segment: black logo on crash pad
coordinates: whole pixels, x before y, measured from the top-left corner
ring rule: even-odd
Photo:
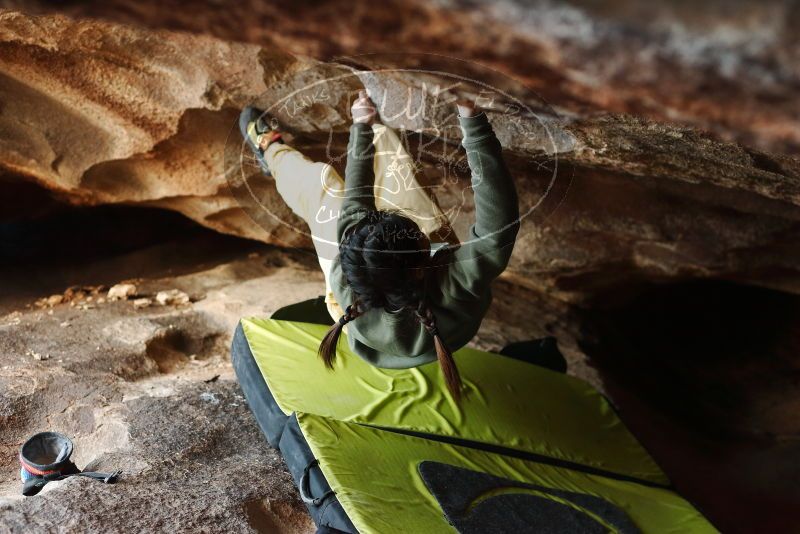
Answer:
[[[572,533],[603,534],[611,530],[624,534],[632,534],[640,532],[624,511],[609,501],[595,496],[534,485],[433,461],[420,462],[418,469],[426,486],[439,503],[448,521],[462,534],[513,533],[559,534],[567,532]]]

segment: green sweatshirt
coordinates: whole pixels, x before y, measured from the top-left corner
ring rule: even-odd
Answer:
[[[426,301],[435,316],[440,334],[450,349],[454,351],[466,345],[476,333],[491,302],[491,282],[502,273],[508,264],[519,227],[519,210],[515,185],[503,161],[501,147],[485,114],[460,119],[474,193],[476,219],[468,237],[441,268],[428,270]],[[350,349],[373,365],[386,368],[407,368],[424,364],[437,359],[432,336],[418,323],[412,311],[389,313],[382,309],[372,309],[347,325]],[[360,220],[366,210],[374,210],[373,130],[369,125],[355,124],[351,127],[345,178],[346,194],[338,223],[338,236],[340,243],[345,232]],[[334,296],[344,308],[356,298],[348,285],[337,256],[333,264],[330,279]]]

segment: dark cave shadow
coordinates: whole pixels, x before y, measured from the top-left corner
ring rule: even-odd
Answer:
[[[648,285],[636,294],[621,299],[611,293],[598,298],[592,311],[581,311],[584,339],[581,345],[599,371],[608,392],[619,409],[621,417],[669,476],[676,488],[724,532],[789,531],[788,525],[796,524],[796,510],[800,503],[800,439],[800,421],[795,411],[800,399],[800,296],[714,279]]]
[[[800,296],[758,287],[748,286],[717,280],[696,280],[650,286],[622,303],[582,314],[585,336],[584,349],[591,357],[601,372],[637,394],[643,401],[707,432],[752,434],[752,430],[745,426],[759,390],[798,384],[800,376]]]

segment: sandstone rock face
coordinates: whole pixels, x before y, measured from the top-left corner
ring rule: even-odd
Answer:
[[[491,0],[391,0],[375,5],[329,0],[292,8],[283,4],[246,0],[238,2],[195,2],[189,10],[178,0],[142,0],[134,4],[126,0],[94,0],[57,6],[59,12],[216,36],[228,41],[245,41],[260,45],[278,45],[290,51],[324,60],[377,52],[396,54],[423,52],[478,61],[522,81],[558,108],[580,114],[593,111],[626,112],[659,120],[695,126],[767,151],[795,153],[800,149],[800,97],[798,93],[800,50],[797,31],[800,10],[792,0],[711,0],[701,3],[658,0],[648,2],[573,0],[549,1]],[[37,12],[47,12],[57,8],[45,0],[3,0],[0,5]],[[435,57],[422,62],[435,67]]]
[[[798,477],[782,476],[797,466],[797,347],[799,342],[800,230],[800,108],[796,5],[777,1],[729,10],[725,2],[636,7],[613,1],[602,10],[593,2],[558,3],[476,2],[400,2],[356,8],[331,0],[297,14],[288,8],[247,1],[228,5],[109,1],[59,5],[69,15],[100,17],[104,21],[0,11],[0,219],[18,218],[65,204],[149,206],[176,211],[213,230],[273,244],[307,249],[311,243],[274,189],[243,156],[235,122],[240,108],[251,101],[268,108],[294,94],[301,106],[273,109],[294,137],[293,144],[313,158],[339,165],[347,137],[348,105],[356,91],[365,86],[381,107],[385,123],[409,133],[409,145],[442,206],[457,216],[453,226],[462,233],[472,214],[463,172],[442,180],[442,160],[434,156],[459,139],[444,103],[491,88],[483,103],[505,148],[524,208],[537,207],[525,218],[511,266],[498,285],[497,299],[477,346],[495,349],[510,340],[554,334],[581,376],[597,379],[583,358],[591,355],[622,415],[670,473],[679,490],[699,504],[723,530],[747,532],[766,524],[783,531],[800,498]],[[142,307],[138,320],[121,301],[107,319],[85,325],[90,345],[102,331],[143,342],[79,362],[94,365],[102,380],[137,381],[185,360],[168,342],[164,362],[147,353],[152,325],[166,322],[163,308]],[[186,337],[224,339],[239,315],[271,311],[234,303],[254,286],[229,280],[233,287],[190,306],[189,315],[205,310],[200,326],[187,327]],[[208,407],[195,401],[204,388],[196,375],[190,385],[170,393],[169,407],[186,401],[184,421],[203,413],[213,427],[240,408]],[[61,379],[43,382],[17,383],[3,414],[23,413],[41,392],[58,397]],[[251,495],[237,494],[220,505],[220,524],[237,530],[234,509]],[[51,334],[46,329],[13,331],[11,352],[22,350],[32,331],[42,341]],[[254,514],[263,521],[264,499],[287,499],[266,485],[258,487]],[[259,287],[266,291],[285,291],[307,275],[294,273]],[[148,463],[150,438],[132,431],[134,458]],[[4,441],[21,441],[35,415],[21,415]],[[133,386],[112,384],[114,410],[131,411],[123,396]],[[19,529],[33,514],[26,504],[8,512]],[[396,113],[411,101],[433,111],[423,116]],[[235,387],[223,383],[217,398],[235,404]],[[49,2],[25,2],[25,10],[49,11]],[[465,62],[417,52],[437,52],[479,62]],[[365,50],[381,54],[333,59]],[[327,94],[318,98],[312,89],[322,82]],[[256,446],[243,453],[255,464]],[[251,421],[242,431],[256,439]],[[91,397],[91,411],[103,403]],[[452,74],[464,78],[455,88]]]
[[[171,197],[183,212],[198,219],[231,207],[230,197],[220,192],[226,183],[214,158],[214,146],[220,135],[227,134],[224,107],[237,106],[264,89],[262,73],[257,57],[257,48],[198,36],[152,34],[115,26],[74,22],[62,17],[32,18],[15,13],[2,13],[0,20],[3,65],[0,86],[6,105],[2,117],[3,169],[38,183],[69,203],[91,204],[116,202],[145,203]],[[179,137],[187,137],[188,143],[173,145]],[[227,224],[235,225],[235,215]]]
[[[241,146],[235,126],[237,109],[251,100],[266,105],[319,79],[336,79],[326,83],[327,98],[302,113],[278,114],[287,127],[302,135],[297,145],[314,153],[321,136],[336,135],[332,145],[340,151],[346,140],[348,97],[363,84],[391,105],[405,106],[409,91],[418,91],[420,101],[434,97],[421,89],[431,76],[406,73],[352,75],[343,65],[321,65],[269,48],[223,42],[209,37],[140,30],[96,22],[74,22],[62,17],[32,17],[10,12],[2,14],[0,66],[3,100],[15,103],[2,112],[2,168],[15,180],[31,180],[72,204],[126,203],[174,209],[215,230],[278,244],[308,245],[309,239],[268,218],[248,218],[229,188],[238,186],[225,150]],[[797,291],[798,251],[785,237],[798,234],[800,164],[792,158],[771,155],[718,141],[695,131],[622,116],[599,118],[560,118],[540,101],[522,101],[541,116],[551,115],[545,135],[533,116],[511,119],[498,108],[489,112],[507,151],[524,206],[536,205],[548,191],[545,205],[525,221],[510,275],[539,288],[557,291],[564,299],[581,300],[619,280],[715,275]],[[412,121],[399,117],[386,123],[418,132],[443,119],[439,115]],[[269,184],[261,194],[282,220],[293,220]],[[460,201],[464,181],[440,186],[443,203]],[[365,60],[382,66],[385,57]]]

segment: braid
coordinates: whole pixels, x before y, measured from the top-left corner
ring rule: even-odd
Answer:
[[[333,369],[333,363],[335,359],[338,342],[344,325],[358,317],[364,313],[358,301],[354,301],[351,305],[347,306],[345,314],[331,327],[322,340],[318,352],[326,367]]]
[[[444,376],[446,385],[454,399],[459,403],[461,396],[462,382],[454,359],[451,352],[444,342],[438,329],[435,318],[430,308],[426,306],[420,312],[420,309],[415,310],[415,315],[420,323],[433,338],[439,364]]]

